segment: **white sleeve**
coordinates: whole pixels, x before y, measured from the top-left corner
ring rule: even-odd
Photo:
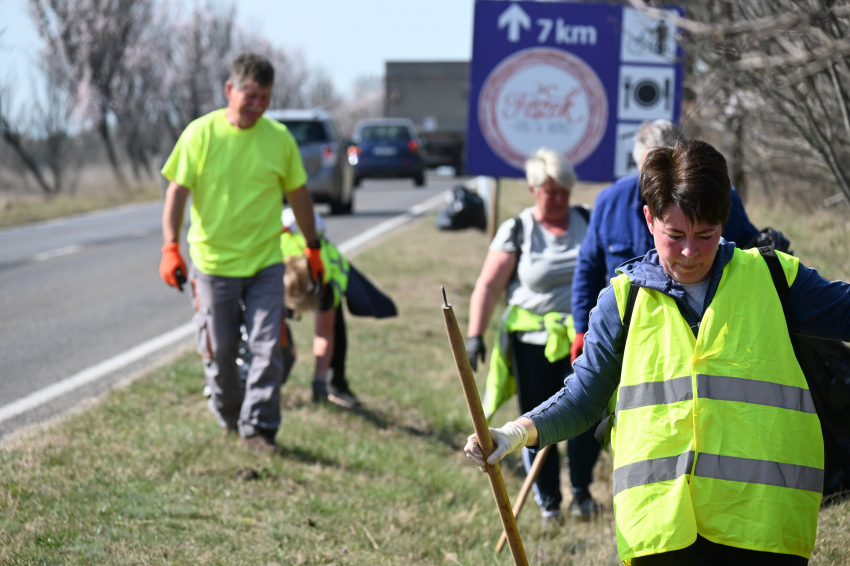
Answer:
[[[496,234],[489,247],[490,251],[516,252],[517,250],[513,236],[514,230],[514,226],[516,222],[516,218],[511,218],[501,224]]]

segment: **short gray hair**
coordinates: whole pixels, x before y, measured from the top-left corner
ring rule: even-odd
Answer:
[[[534,188],[542,187],[550,178],[557,184],[570,192],[576,180],[574,168],[563,156],[553,150],[546,148],[541,148],[535,152],[533,156],[526,161],[525,170],[528,184]]]
[[[660,147],[674,147],[678,139],[683,135],[680,129],[674,124],[668,120],[660,119],[653,121],[646,121],[641,124],[635,134],[634,141],[634,147],[632,155],[636,164],[640,164],[645,151]]]
[[[275,72],[272,63],[265,56],[250,52],[246,52],[237,56],[233,61],[231,65],[231,73],[229,79],[234,89],[242,91],[246,79],[253,79],[260,87],[268,87],[273,85]]]

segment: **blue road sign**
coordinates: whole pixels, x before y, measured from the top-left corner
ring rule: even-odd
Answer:
[[[473,50],[470,77],[466,170],[472,174],[499,177],[522,177],[524,160],[541,146],[561,152],[575,167],[579,180],[607,181],[637,172],[631,157],[632,137],[641,121],[664,118],[678,123],[681,110],[683,71],[681,64],[682,54],[675,41],[676,28],[667,22],[649,19],[633,8],[620,5],[549,2],[513,2],[478,0],[475,4]]]

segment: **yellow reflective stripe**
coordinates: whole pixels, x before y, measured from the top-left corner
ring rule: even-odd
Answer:
[[[625,465],[615,469],[613,473],[613,495],[615,496],[623,490],[643,485],[664,481],[673,480],[691,472],[695,455],[693,451],[688,451],[676,456],[657,458],[640,461]]]
[[[756,484],[769,485],[794,489],[798,489],[822,493],[823,489],[824,471],[818,468],[763,460],[759,460],[704,453],[700,453],[697,459],[694,475],[700,477]]]
[[[701,398],[724,401],[733,401],[775,407],[808,413],[817,414],[809,389],[750,379],[720,376],[697,374],[697,395]]]
[[[668,404],[693,399],[691,375],[658,382],[647,382],[634,385],[622,386],[619,389],[616,412],[625,410],[654,405]]]

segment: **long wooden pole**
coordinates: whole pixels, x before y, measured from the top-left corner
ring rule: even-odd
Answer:
[[[536,480],[545,461],[546,460],[553,445],[547,445],[538,453],[515,501],[513,507],[513,515],[516,520],[518,518],[533,484]],[[499,554],[503,548],[507,538],[507,534],[503,531],[496,545],[496,553]]]
[[[499,225],[498,212],[499,214],[499,205],[501,182],[500,178],[495,178],[493,182],[488,196],[489,202],[487,218],[488,222],[488,242],[491,242],[494,238]]]
[[[485,459],[493,452],[494,448],[487,421],[484,414],[474,377],[466,352],[464,342],[452,308],[447,302],[446,293],[442,288],[444,303],[442,308],[449,341],[475,431]],[[516,566],[528,566],[528,563],[499,465],[500,464],[485,464],[485,470],[489,479],[503,527]]]

